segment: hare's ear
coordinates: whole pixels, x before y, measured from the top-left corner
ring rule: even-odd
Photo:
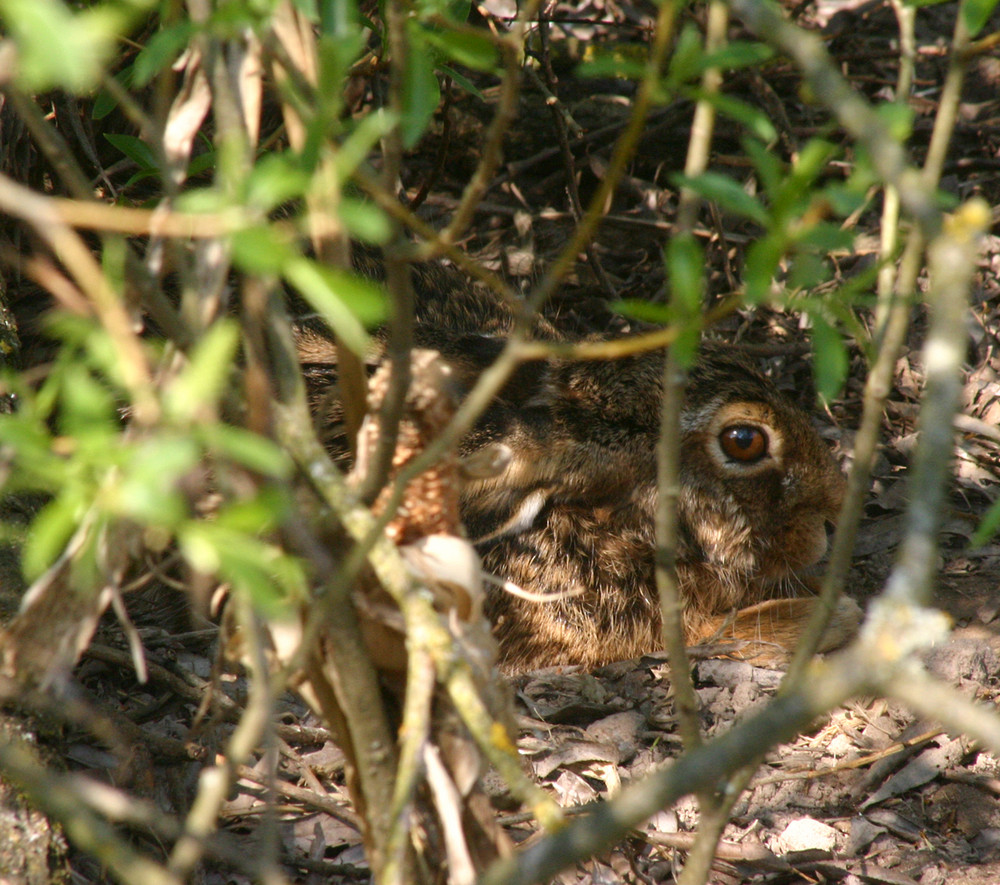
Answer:
[[[416,336],[420,346],[436,348],[452,368],[454,381],[464,395],[475,385],[482,373],[492,365],[500,355],[506,345],[506,340],[494,336],[468,333],[456,334],[446,330],[418,327]],[[525,363],[517,367],[497,397],[497,401],[515,410],[531,404],[538,399],[540,393],[548,387],[551,371],[548,362],[539,361]]]

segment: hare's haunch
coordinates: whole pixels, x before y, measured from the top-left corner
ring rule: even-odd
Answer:
[[[492,586],[486,607],[500,646],[500,663],[507,670],[571,663],[592,667],[660,649],[661,620],[655,582],[656,447],[659,430],[662,354],[652,353],[611,361],[530,363],[518,370],[461,446],[465,457],[495,445],[510,453],[502,473],[464,480],[460,515],[489,572],[534,596],[545,595],[544,603]],[[689,376],[681,421],[677,569],[689,644],[717,636],[738,640],[738,647],[774,660],[768,649],[788,650],[812,610],[808,581],[800,573],[819,562],[827,547],[827,526],[837,515],[844,492],[843,476],[805,414],[781,395],[772,382],[732,350],[707,346]],[[435,293],[422,298],[415,337],[419,346],[439,350],[461,397],[499,353],[509,318],[500,304],[459,298],[452,303]],[[329,394],[335,374],[335,354],[324,334],[305,327],[300,333],[300,356],[332,451],[346,450],[339,432],[339,406]],[[830,644],[854,627],[858,608],[848,601],[841,608]],[[539,321],[540,337],[563,337],[549,321]]]

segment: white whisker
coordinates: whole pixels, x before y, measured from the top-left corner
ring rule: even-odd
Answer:
[[[584,592],[584,587],[578,586],[569,589],[542,593],[537,593],[525,590],[515,583],[492,574],[486,573],[482,576],[489,583],[518,598],[537,603],[545,603],[578,596]]]

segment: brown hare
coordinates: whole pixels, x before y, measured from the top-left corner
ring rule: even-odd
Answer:
[[[576,362],[553,360],[522,365],[463,443],[463,455],[489,444],[504,444],[511,456],[499,475],[465,481],[461,497],[461,517],[489,572],[501,579],[488,590],[487,611],[500,647],[500,666],[509,671],[568,663],[594,667],[660,649],[661,622],[654,573],[655,449],[659,431],[662,353],[653,353],[612,361]],[[827,548],[826,525],[836,517],[844,494],[844,478],[805,414],[747,361],[731,350],[708,346],[690,374],[681,421],[677,574],[684,603],[684,628],[689,645],[714,637],[735,639],[748,656],[772,662],[791,647],[810,613],[809,580],[800,574],[818,562]],[[440,351],[462,395],[500,350],[511,318],[500,302],[468,288],[455,298],[453,286],[420,284],[416,344]],[[331,450],[339,456],[347,450],[339,430],[339,408],[329,395],[337,357],[324,333],[307,325],[299,333],[300,356]],[[828,646],[842,640],[857,623],[857,606],[845,600],[829,635]],[[540,337],[563,337],[550,320],[539,320]],[[549,599],[540,602],[502,588],[503,582]]]

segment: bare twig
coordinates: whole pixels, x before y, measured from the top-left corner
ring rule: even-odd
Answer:
[[[936,566],[939,528],[945,512],[946,484],[954,439],[953,416],[958,407],[961,391],[961,366],[965,353],[965,315],[970,282],[976,267],[980,237],[989,225],[990,211],[982,200],[966,203],[951,219],[929,248],[932,318],[924,350],[926,391],[919,422],[920,440],[915,456],[910,482],[913,489],[907,513],[907,531],[899,556],[898,564],[885,589],[884,602],[889,605],[926,605],[930,600],[932,579]]]
[[[682,619],[683,611],[674,565],[676,553],[678,523],[680,419],[684,394],[685,377],[672,353],[668,351],[664,364],[660,435],[657,450],[659,494],[657,512],[656,539],[659,552],[656,577],[662,615],[664,644],[669,657],[680,728],[686,748],[691,749],[700,743],[698,704],[687,659]],[[684,172],[689,178],[700,174],[707,168],[714,125],[714,105],[704,97],[696,104]],[[718,0],[709,5],[709,21],[705,47],[706,52],[716,51],[724,45],[728,20],[726,9]],[[702,200],[691,188],[683,188],[677,219],[678,237],[691,237]],[[702,76],[702,88],[706,96],[717,94],[721,85],[721,71],[711,67]],[[673,292],[670,299],[678,306],[690,302],[690,293]]]
[[[807,690],[797,689],[776,699],[758,714],[736,725],[723,736],[690,751],[669,766],[623,789],[619,796],[512,859],[496,863],[483,878],[484,885],[526,885],[550,880],[558,871],[591,854],[598,853],[613,845],[655,813],[688,793],[703,791],[717,786],[721,774],[751,763],[770,747],[791,739],[814,719],[863,689],[870,665],[851,653],[845,653],[830,663],[821,676],[817,673]]]
[[[383,874],[387,883],[403,883],[406,870],[406,853],[411,843],[411,812],[413,800],[420,782],[423,756],[431,726],[431,710],[434,691],[436,685],[434,664],[431,653],[408,630],[408,638],[411,646],[407,659],[406,686],[400,730],[400,742],[399,759],[385,852],[386,856]]]
[[[519,90],[519,68],[525,29],[537,10],[540,0],[528,0],[519,10],[515,24],[508,33],[495,39],[501,54],[501,62],[504,69],[495,114],[489,126],[476,170],[468,182],[451,221],[440,237],[442,243],[453,244],[459,240],[472,218],[477,204],[493,181],[495,171],[500,161],[503,138],[516,113]]]
[[[60,133],[46,120],[38,106],[32,98],[7,82],[3,88],[4,93],[9,99],[43,153],[59,175],[69,192],[77,199],[83,201],[92,201],[94,196],[88,180],[77,163],[72,152]]]
[[[927,237],[932,237],[941,224],[941,213],[933,198],[919,182],[920,175],[909,163],[905,151],[889,130],[887,125],[865,99],[851,87],[827,52],[820,37],[787,21],[777,7],[760,0],[730,0],[730,6],[749,28],[790,56],[796,63],[815,95],[835,116],[852,137],[865,146],[877,171],[883,179],[897,188],[903,206],[919,223]]]
[[[80,288],[88,297],[97,315],[115,342],[121,361],[122,376],[133,398],[135,419],[141,423],[153,422],[160,409],[152,392],[150,370],[142,345],[121,300],[113,290],[91,251],[75,231],[66,225],[53,208],[49,199],[17,184],[5,176],[0,176],[0,209],[30,224],[72,274]]]
[[[216,827],[219,812],[237,776],[237,768],[252,752],[269,726],[273,711],[272,691],[265,662],[259,625],[247,599],[235,599],[240,616],[242,635],[248,652],[246,656],[254,671],[245,712],[230,738],[225,752],[219,759],[219,765],[204,768],[200,774],[197,794],[183,825],[183,832],[171,851],[168,867],[172,874],[183,880],[201,859],[207,846],[207,839]]]
[[[896,270],[895,258],[899,233],[899,193],[893,184],[887,184],[884,189],[883,205],[880,229],[880,253],[883,259],[878,278],[878,298],[875,324],[876,330],[885,327],[895,290]],[[917,9],[899,0],[893,0],[892,6],[897,18],[900,35],[900,61],[894,101],[904,107],[909,102],[914,74],[915,56],[915,36],[914,31]]]
[[[575,134],[579,135],[583,131],[562,106],[556,93],[557,87],[557,79],[551,61],[548,14],[549,10],[543,7],[539,12],[539,26],[538,31],[541,41],[541,59],[545,82],[537,85],[546,92],[546,104],[550,109],[563,159],[567,191],[573,218],[578,224],[583,214],[583,208],[578,186],[576,164],[568,139],[568,128],[573,125]],[[587,258],[596,276],[607,295],[611,297],[615,294],[592,241],[588,241],[585,246]]]
[[[838,521],[827,570],[816,611],[804,634],[789,668],[787,680],[791,682],[801,678],[807,659],[815,652],[849,572],[854,542],[869,484],[869,477],[875,461],[884,404],[891,390],[896,358],[909,326],[909,313],[922,263],[926,234],[921,226],[910,231],[895,279],[895,293],[885,298],[880,291],[880,321],[873,341],[876,358],[865,384],[862,419],[855,441],[854,459],[849,475],[845,500]],[[947,140],[942,134],[952,131],[965,63],[957,55],[952,61],[948,77],[948,119],[939,112],[931,142],[939,144]],[[932,164],[929,158],[917,184],[929,194],[933,194],[941,173],[941,163]],[[961,41],[966,32],[960,20],[956,25],[955,40]],[[890,261],[893,256],[882,254],[883,261]],[[943,152],[939,149],[934,155],[940,157]]]
[[[175,875],[136,851],[116,831],[115,827],[80,801],[78,790],[62,776],[53,774],[33,759],[29,750],[20,743],[6,740],[0,743],[0,770],[26,793],[39,808],[60,822],[73,843],[96,858],[122,882],[143,882],[152,885],[181,885],[183,877]]]
[[[660,74],[671,43],[678,4],[670,2],[660,4],[649,54],[636,96],[628,124],[617,142],[606,172],[601,180],[581,221],[576,227],[569,241],[530,295],[529,305],[534,312],[547,301],[576,260],[583,246],[591,239],[599,224],[607,201],[617,186],[642,132],[659,83]]]
[[[350,246],[338,212],[341,199],[341,182],[334,168],[335,158],[329,150],[321,154],[313,179],[313,183],[306,195],[308,230],[317,259],[332,266],[350,268]],[[281,61],[275,66],[278,81],[289,79],[301,90],[312,96],[318,87],[318,61],[315,35],[311,25],[291,2],[279,3],[272,20],[273,36],[269,43],[272,50],[279,53]],[[352,448],[364,415],[367,386],[365,373],[361,358],[338,340],[338,379],[344,411],[345,430],[348,443]],[[300,104],[295,90],[285,90],[282,111],[293,149],[301,152],[306,148],[307,128],[303,115],[313,110],[313,106]]]
[[[358,492],[362,503],[369,506],[375,501],[388,477],[396,447],[405,398],[411,381],[410,352],[412,348],[415,299],[409,266],[405,259],[406,237],[398,221],[390,216],[392,238],[384,250],[385,277],[391,305],[386,353],[390,367],[390,377],[379,411],[375,445],[368,468],[361,481]],[[388,104],[397,121],[402,120],[408,45],[406,29],[407,13],[399,2],[389,2],[385,8],[389,49],[391,59]],[[395,194],[400,174],[403,152],[401,124],[397,123],[382,139],[382,186],[385,191]],[[347,427],[348,433],[356,435],[357,428]]]

